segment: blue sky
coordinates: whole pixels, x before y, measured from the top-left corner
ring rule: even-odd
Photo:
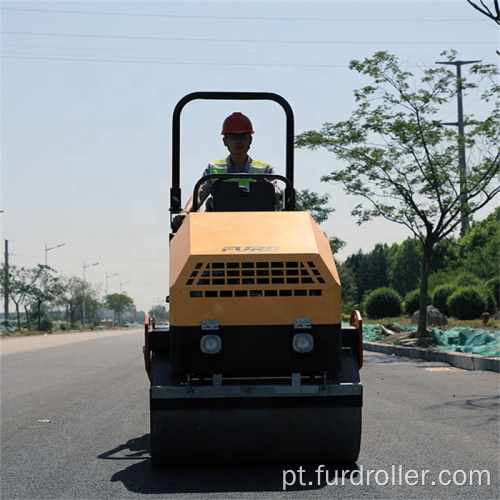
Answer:
[[[353,91],[367,82],[347,68],[350,60],[370,57],[375,51],[386,50],[398,56],[412,72],[435,63],[443,50],[456,49],[459,60],[479,59],[486,63],[498,63],[499,28],[464,1],[410,1],[226,2],[158,2],[6,1],[2,2],[2,164],[1,219],[2,239],[9,239],[10,264],[32,266],[45,261],[45,246],[66,245],[48,252],[48,263],[62,275],[83,277],[83,266],[99,261],[99,265],[86,269],[86,279],[105,290],[106,275],[119,274],[108,279],[108,293],[126,291],[143,311],[163,301],[168,292],[168,242],[172,112],[179,99],[192,91],[274,91],[287,99],[295,112],[295,133],[320,128],[323,123],[347,119],[354,108]],[[184,202],[207,163],[226,155],[219,132],[224,117],[236,110],[251,116],[256,132],[250,155],[271,163],[279,173],[284,173],[284,115],[275,103],[190,102],[182,116],[182,182]],[[341,260],[361,249],[369,252],[377,242],[400,242],[409,235],[399,226],[378,220],[358,227],[349,213],[359,200],[346,196],[340,188],[320,182],[320,176],[330,173],[335,163],[334,156],[324,151],[298,151],[295,156],[296,187],[330,194],[334,213],[322,229],[348,242],[337,258]],[[465,113],[482,116],[477,94],[465,97]],[[456,105],[452,105],[443,112],[443,120],[456,121]]]

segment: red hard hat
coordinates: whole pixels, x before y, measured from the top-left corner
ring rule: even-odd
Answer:
[[[229,116],[224,120],[221,135],[232,133],[247,133],[254,134],[254,133],[250,119],[238,111]]]

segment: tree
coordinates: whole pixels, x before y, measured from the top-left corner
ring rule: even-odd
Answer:
[[[295,209],[301,211],[308,211],[317,224],[324,223],[335,210],[334,208],[325,206],[328,202],[330,195],[326,194],[322,196],[315,192],[306,189],[295,193]],[[328,237],[327,235],[329,241],[331,250],[333,254],[337,253],[340,249],[344,247],[346,243],[338,237]]]
[[[357,301],[357,293],[356,276],[352,267],[343,263],[337,266],[339,276],[341,284],[341,293],[344,306],[349,306],[346,310],[350,310],[353,303]]]
[[[115,321],[120,321],[121,314],[133,305],[133,300],[125,294],[121,294],[115,293],[116,294],[111,294],[107,296],[106,301],[106,306],[115,312]]]
[[[363,254],[361,250],[347,258],[343,265],[349,267],[354,274],[356,285],[356,301],[361,302],[366,292],[371,292],[377,288],[389,286],[387,254],[388,245],[380,244],[376,244],[373,250],[367,254]]]
[[[465,139],[441,123],[439,114],[442,107],[456,100],[456,75],[446,67],[442,66],[422,70],[420,81],[412,88],[413,74],[400,68],[397,57],[386,52],[378,52],[363,61],[351,61],[350,68],[371,79],[373,83],[355,91],[357,106],[349,120],[334,124],[326,123],[320,131],[305,132],[296,137],[296,146],[314,149],[323,147],[334,153],[343,165],[321,180],[341,183],[348,194],[358,196],[363,200],[352,212],[359,224],[378,217],[406,226],[419,240],[423,249],[423,261],[421,278],[418,337],[426,337],[426,314],[428,286],[433,248],[438,242],[452,234],[460,224],[463,216],[469,217],[492,200],[500,190],[498,179],[500,160],[500,100],[494,98],[500,90],[500,86],[495,80],[499,72],[494,65],[476,64],[470,67],[470,71],[477,79],[472,84],[462,79],[463,90],[483,88],[480,98],[492,111],[482,122],[467,117],[468,130]],[[457,167],[458,146],[466,146],[469,163],[465,179],[460,178],[460,171]],[[444,52],[451,62],[457,54]]]
[[[326,221],[330,215],[334,212],[334,208],[324,206],[328,203],[329,197],[328,193],[322,196],[315,192],[314,193],[307,189],[300,191],[296,191],[295,204],[296,211],[308,211],[317,224],[320,224]]]
[[[46,303],[50,303],[56,300],[58,296],[62,293],[63,288],[60,279],[52,274],[56,271],[49,266],[38,264],[36,267],[29,270],[31,284],[27,291],[27,300],[36,306],[37,329],[40,330],[42,317],[43,313],[42,309],[42,305]]]
[[[27,268],[23,267],[9,266],[9,295],[16,307],[16,313],[18,325],[20,329],[20,315],[19,308],[23,304],[26,311],[28,325],[28,329],[31,329],[30,320],[26,305],[27,303],[35,306],[37,314],[37,329],[41,329],[42,307],[45,303],[52,303],[62,291],[62,286],[59,279],[53,275],[54,270],[48,266],[39,264],[34,268]],[[3,265],[1,270],[2,278],[2,285],[4,282],[4,276],[7,269]]]
[[[480,0],[481,7],[475,2],[470,1],[472,0],[467,0],[469,4],[477,10],[491,19],[500,25],[500,9],[498,0],[494,0],[493,2],[495,10],[495,13],[492,12],[489,7],[486,6],[482,0]]]
[[[403,296],[418,287],[419,282],[422,257],[422,249],[419,241],[414,238],[407,238],[401,245],[397,245],[394,252],[389,260],[389,273],[391,285],[397,292]]]
[[[482,221],[474,224],[459,241],[458,246],[458,253],[461,267],[467,271],[484,280],[498,276],[500,257],[500,206],[495,211]]]
[[[487,5],[482,1],[484,0],[480,0],[481,7],[475,2],[470,1],[472,0],[467,0],[470,5],[483,14],[500,25],[500,9],[498,0],[494,0],[493,3],[495,10],[494,14]],[[500,56],[500,51],[498,50],[495,52]]]
[[[59,304],[65,307],[68,315],[70,324],[73,325],[77,323],[78,313],[80,311],[83,300],[84,291],[88,284],[80,278],[73,276],[64,278],[64,289],[58,300]]]
[[[8,278],[9,286],[9,296],[15,304],[18,328],[21,329],[20,314],[19,308],[24,301],[29,288],[32,284],[31,281],[32,277],[29,269],[24,267],[19,268],[15,266],[8,266],[9,280]],[[2,295],[5,295],[5,291],[3,288],[5,281],[6,266],[2,264],[1,273]]]
[[[81,317],[83,323],[83,300],[85,297],[85,311],[86,319],[96,319],[98,316],[98,311],[100,306],[99,301],[99,288],[94,286],[89,282],[75,276],[63,277],[63,289],[57,300],[58,304],[65,307],[71,325],[75,325]]]
[[[149,315],[154,317],[155,318],[157,322],[165,322],[169,320],[170,315],[169,311],[167,311],[166,307],[162,305],[156,305],[149,311]]]

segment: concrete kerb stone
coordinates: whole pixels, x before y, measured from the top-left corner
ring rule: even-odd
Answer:
[[[410,347],[394,346],[365,341],[363,344],[363,350],[378,352],[382,353],[431,361],[443,362],[455,367],[467,370],[485,370],[500,373],[500,358],[496,357],[487,357],[478,355],[462,353],[440,351],[429,349]]]

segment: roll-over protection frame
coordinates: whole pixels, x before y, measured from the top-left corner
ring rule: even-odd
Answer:
[[[275,102],[283,108],[286,116],[286,147],[285,151],[286,173],[285,179],[281,178],[286,184],[284,202],[284,210],[295,210],[294,191],[294,118],[292,109],[288,101],[278,94],[267,92],[210,92],[202,91],[191,93],[183,97],[177,104],[173,112],[172,131],[172,181],[170,193],[170,210],[171,216],[177,214],[182,211],[180,180],[180,119],[183,108],[189,103],[194,100],[266,100]],[[278,179],[280,176],[265,175],[266,178],[273,178]]]

